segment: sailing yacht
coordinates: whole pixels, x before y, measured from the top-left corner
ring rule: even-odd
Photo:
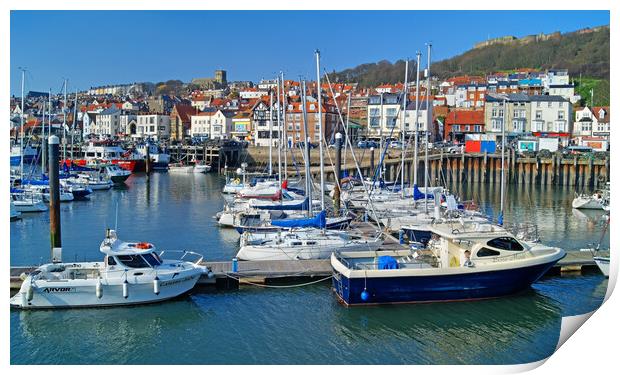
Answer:
[[[21,213],[26,212],[39,212],[48,211],[48,206],[40,198],[36,198],[31,192],[21,191],[23,190],[11,188],[10,196],[12,205],[14,206],[17,211]]]

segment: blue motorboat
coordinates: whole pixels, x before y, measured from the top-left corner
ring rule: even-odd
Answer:
[[[566,254],[563,249],[520,240],[501,226],[473,222],[462,225],[451,223],[435,225],[432,229],[433,236],[424,250],[397,250],[350,252],[335,252],[331,258],[333,273],[333,288],[340,301],[347,305],[450,301],[471,300],[498,297],[522,291],[538,280]]]

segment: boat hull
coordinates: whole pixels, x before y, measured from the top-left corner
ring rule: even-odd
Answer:
[[[471,300],[498,297],[516,293],[527,288],[545,274],[558,260],[520,268],[466,273],[416,276],[396,277],[363,277],[349,278],[335,270],[332,285],[337,297],[346,305],[358,305],[449,301]],[[366,301],[362,300],[362,293],[365,288],[369,295]]]
[[[182,274],[176,279],[160,282],[159,294],[155,295],[152,282],[128,283],[128,295],[126,299],[123,295],[123,287],[122,283],[107,284],[103,281],[101,299],[96,296],[96,280],[86,280],[79,285],[69,285],[65,282],[48,283],[34,288],[32,301],[27,301],[25,292],[23,289],[10,299],[11,306],[22,309],[80,308],[85,307],[104,307],[142,304],[160,302],[179,296],[188,292],[194,287],[201,275],[201,271],[197,270],[188,274]]]
[[[590,198],[583,198],[579,197],[574,199],[572,203],[572,207],[576,209],[598,209],[602,210],[604,207],[604,203],[600,200],[598,200]]]
[[[609,267],[610,259],[607,257],[594,257],[593,259],[605,277],[609,277]]]

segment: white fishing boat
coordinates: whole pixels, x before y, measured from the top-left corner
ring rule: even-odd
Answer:
[[[291,260],[314,259],[328,259],[333,251],[377,251],[384,241],[380,237],[370,238],[348,232],[309,228],[301,228],[274,232],[245,232],[241,237],[241,247],[236,257],[241,260]]]
[[[334,271],[333,288],[339,299],[347,305],[468,300],[503,296],[524,290],[541,277],[566,254],[563,249],[520,240],[500,226],[479,223],[460,225],[450,224],[433,225],[433,238],[425,250],[399,250],[350,252],[338,251],[331,256],[331,264]]]
[[[147,148],[148,150],[148,154],[150,158],[151,164],[151,168],[154,170],[165,170],[168,168],[170,160],[170,155],[160,149],[157,144],[149,141],[149,142],[138,144],[135,149],[135,153],[140,159],[145,159],[147,155]]]
[[[85,185],[77,182],[77,178],[72,179],[67,178],[63,179],[60,179],[60,186],[61,186],[68,191],[71,192],[75,200],[82,199],[87,199],[88,195],[92,194],[92,190]]]
[[[40,198],[36,198],[31,192],[19,191],[15,191],[10,194],[12,203],[17,211],[21,213],[28,212],[39,212],[48,211],[48,206]]]
[[[194,166],[181,163],[172,163],[168,165],[168,169],[169,173],[189,174],[193,173],[194,169]]]
[[[206,272],[205,267],[199,264],[203,257],[198,254],[190,252],[180,252],[180,259],[167,259],[166,255],[172,252],[164,251],[158,253],[154,245],[143,242],[125,242],[118,239],[114,230],[109,230],[100,247],[100,251],[106,256],[102,262],[50,263],[41,266],[25,277],[19,292],[10,299],[11,306],[23,309],[119,306],[149,303],[167,300],[188,292],[194,287],[202,273]],[[186,259],[191,256],[196,257],[192,262]]]

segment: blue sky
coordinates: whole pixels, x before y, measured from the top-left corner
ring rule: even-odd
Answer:
[[[363,63],[415,57],[416,49],[424,50],[427,40],[433,43],[433,61],[457,55],[471,48],[473,44],[486,38],[508,35],[519,36],[557,31],[565,32],[609,23],[609,11],[12,11],[10,28],[11,94],[20,94],[20,65],[28,69],[26,90],[60,91],[63,79],[68,78],[70,91],[104,84],[179,79],[186,82],[196,77],[211,77],[215,69],[226,69],[229,80],[258,80],[272,77],[282,69],[288,78],[314,77],[313,51],[318,47],[322,52],[322,68],[339,71]]]

